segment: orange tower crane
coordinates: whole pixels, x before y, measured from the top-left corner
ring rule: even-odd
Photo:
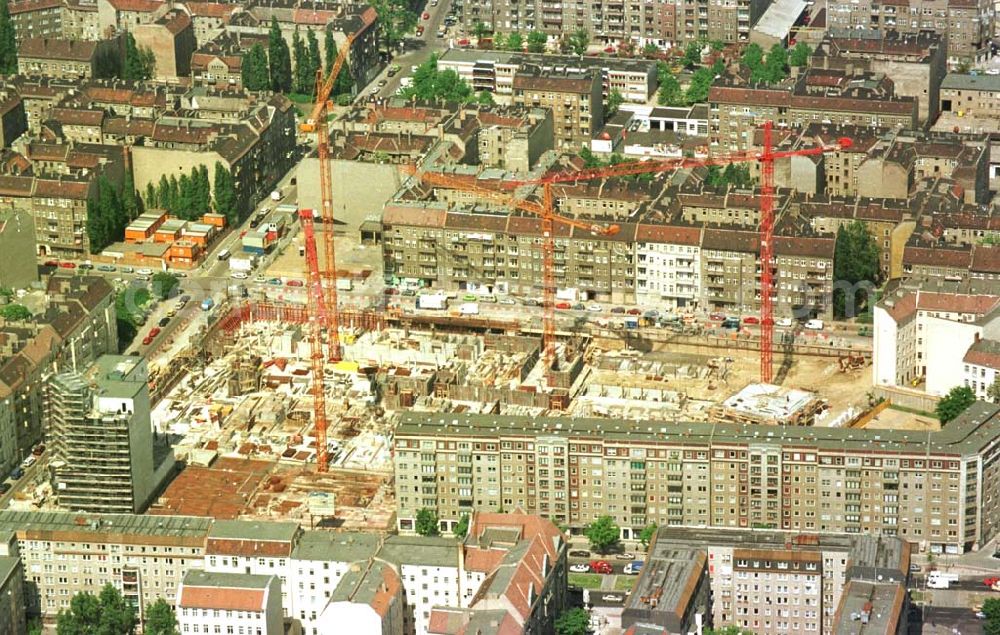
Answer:
[[[330,360],[335,361],[340,360],[339,323],[338,302],[336,286],[336,264],[334,242],[334,218],[329,153],[329,128],[327,122],[327,114],[331,105],[329,101],[335,81],[347,59],[354,37],[353,35],[348,35],[344,44],[339,51],[332,67],[325,79],[321,68],[317,71],[316,92],[316,100],[308,119],[299,126],[302,133],[316,133],[321,204],[321,218],[324,225],[324,269],[322,273],[325,302],[327,311],[323,324],[326,326]]]
[[[841,138],[834,144],[789,151],[774,151],[772,144],[772,122],[766,121],[763,127],[763,147],[761,151],[746,152],[710,157],[704,159],[684,158],[628,162],[607,167],[551,173],[539,179],[515,181],[517,185],[540,184],[546,189],[546,205],[551,205],[551,185],[555,183],[670,171],[682,168],[709,166],[724,166],[736,163],[761,162],[761,215],[760,238],[761,282],[761,343],[760,370],[761,382],[770,383],[773,378],[773,267],[774,263],[773,244],[774,209],[774,163],[776,159],[798,156],[810,156],[847,149],[852,146],[852,139]]]
[[[314,217],[313,210],[305,209],[299,212],[301,225],[303,229],[308,280],[307,287],[308,296],[307,309],[309,320],[312,324],[310,331],[310,352],[312,376],[312,392],[314,403],[314,424],[317,448],[317,472],[328,472],[328,460],[327,437],[328,421],[325,402],[325,381],[323,345],[321,326],[326,320],[328,309],[324,295],[318,260],[314,229]]]
[[[480,198],[523,210],[542,218],[543,250],[542,299],[543,313],[542,346],[547,378],[550,385],[555,357],[555,318],[554,314],[555,294],[554,269],[554,225],[557,223],[584,230],[599,236],[609,236],[617,234],[621,228],[617,224],[605,225],[585,222],[554,214],[551,185],[547,182],[543,187],[543,203],[520,199],[510,194],[470,183],[467,179],[436,172],[422,172],[416,175],[424,182],[449,189],[459,190],[474,193]]]

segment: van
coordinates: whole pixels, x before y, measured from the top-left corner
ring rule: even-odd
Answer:
[[[928,577],[927,582],[927,588],[934,589],[948,589],[950,585],[950,581],[944,578],[940,578]]]
[[[824,322],[819,319],[809,319],[804,325],[804,329],[815,330],[823,330],[824,326]]]
[[[231,255],[231,253],[229,249],[223,249],[218,255],[217,257],[219,261],[224,261],[228,259]]]
[[[740,328],[741,322],[740,318],[732,317],[728,317],[723,320],[721,327],[724,329],[733,329],[737,330]]]

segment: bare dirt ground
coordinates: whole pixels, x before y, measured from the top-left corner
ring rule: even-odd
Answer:
[[[874,429],[911,430],[924,431],[937,431],[942,427],[937,419],[890,408],[884,410],[863,427]]]

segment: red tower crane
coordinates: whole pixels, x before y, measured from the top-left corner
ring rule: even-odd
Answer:
[[[332,67],[324,79],[322,69],[317,70],[316,99],[312,110],[306,121],[300,125],[300,132],[316,134],[321,204],[321,218],[324,225],[324,269],[322,273],[324,297],[327,310],[323,323],[326,327],[329,346],[329,358],[333,361],[340,360],[339,323],[338,301],[336,286],[336,265],[333,230],[334,220],[329,153],[329,128],[327,124],[327,116],[330,105],[329,101],[335,81],[347,59],[354,38],[352,34],[347,36],[346,41],[339,51]]]
[[[709,166],[724,166],[736,163],[761,162],[761,214],[760,237],[761,281],[761,337],[760,376],[763,383],[772,382],[773,328],[773,238],[774,216],[774,160],[798,156],[810,156],[847,149],[853,144],[850,138],[841,138],[834,144],[789,151],[774,151],[772,143],[772,122],[766,121],[763,127],[763,147],[761,151],[752,151],[715,156],[702,159],[684,158],[628,162],[607,167],[555,172],[538,179],[515,181],[519,185],[540,184],[544,187],[546,204],[551,209],[551,185],[555,183],[574,182],[584,180],[670,171],[682,168]]]
[[[605,225],[585,222],[561,216],[553,212],[553,206],[551,184],[547,183],[543,186],[543,204],[515,197],[510,194],[471,183],[466,178],[435,172],[421,172],[416,177],[430,184],[452,189],[475,193],[479,198],[488,199],[499,204],[511,206],[541,217],[543,240],[542,246],[543,256],[542,288],[543,294],[542,302],[543,310],[542,347],[547,381],[551,386],[552,372],[555,359],[555,324],[554,307],[555,301],[554,262],[554,224],[558,223],[587,231],[599,236],[610,236],[618,233],[620,228],[617,224]]]
[[[325,381],[323,345],[321,325],[326,323],[328,310],[323,290],[318,261],[318,256],[315,238],[313,210],[305,209],[299,212],[301,225],[303,229],[308,280],[307,287],[308,294],[307,311],[310,323],[310,353],[312,376],[312,392],[314,403],[314,424],[317,448],[317,472],[326,472],[328,468],[327,432],[328,424],[325,401]]]

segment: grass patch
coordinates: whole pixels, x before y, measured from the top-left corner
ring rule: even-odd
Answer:
[[[633,587],[635,582],[636,576],[620,575],[615,578],[614,590],[619,591],[630,591]]]
[[[568,573],[568,584],[586,589],[600,589],[601,583],[601,575],[597,574],[583,573]]]
[[[896,403],[890,403],[889,408],[895,410],[908,413],[926,417],[937,420],[937,416],[935,413],[924,411],[919,409],[911,408],[895,404]]]

